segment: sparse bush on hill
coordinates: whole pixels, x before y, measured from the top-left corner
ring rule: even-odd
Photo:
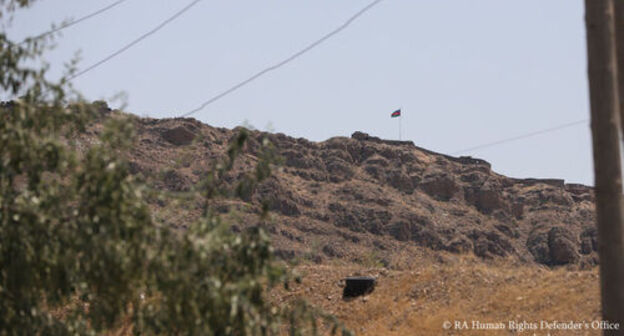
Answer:
[[[229,226],[210,208],[211,200],[217,197],[248,197],[257,183],[270,175],[270,166],[274,159],[268,143],[263,144],[264,152],[254,174],[250,174],[230,191],[219,183],[224,173],[231,168],[246,138],[244,131],[233,141],[226,159],[207,173],[203,182],[192,191],[206,200],[203,217],[185,232],[174,232],[154,221],[145,201],[148,190],[131,175],[121,153],[132,146],[132,120],[118,113],[102,114],[102,103],[86,104],[77,99],[74,93],[69,100],[65,76],[56,84],[45,81],[45,67],[39,68],[32,65],[40,61],[47,44],[42,38],[18,44],[10,41],[4,33],[0,33],[0,86],[5,96],[20,97],[0,107],[0,335],[94,335],[129,324],[134,334],[211,335],[273,335],[285,330],[286,324],[291,335],[317,334],[319,318],[333,328],[332,333],[349,334],[336,320],[311,308],[304,303],[279,308],[266,300],[266,290],[273,286],[288,283],[289,277],[286,271],[275,263],[269,239],[263,228],[263,217],[259,217],[259,224],[241,233],[232,233]],[[105,118],[105,126],[96,144],[80,149],[74,141],[75,133],[97,118]],[[16,7],[27,7],[30,1],[0,1],[0,10],[6,14]]]

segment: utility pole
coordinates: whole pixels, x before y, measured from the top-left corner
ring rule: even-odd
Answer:
[[[614,17],[615,37],[616,59],[617,69],[619,106],[620,124],[620,130],[624,133],[624,1],[616,0],[614,3]]]
[[[620,124],[615,41],[614,4],[613,0],[585,0],[589,86],[595,181],[596,206],[599,246],[601,293],[603,319],[611,323],[619,323],[619,330],[603,330],[604,335],[624,335],[624,200],[622,192],[622,184],[620,148]]]

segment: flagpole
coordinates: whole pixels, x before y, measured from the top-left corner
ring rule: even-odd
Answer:
[[[402,139],[401,134],[401,127],[402,111],[402,107],[400,107],[401,115],[399,115],[399,141],[403,140]]]

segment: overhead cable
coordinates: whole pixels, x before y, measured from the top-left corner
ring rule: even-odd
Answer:
[[[536,131],[517,136],[512,137],[503,139],[496,141],[475,146],[467,148],[457,151],[451,153],[451,155],[456,155],[491,147],[502,144],[523,139],[531,137],[538,135],[552,132],[582,124],[586,124],[590,119],[583,119],[563,124],[549,128]]]
[[[68,77],[68,80],[72,80],[98,67],[107,62],[131,48],[139,43],[148,37],[154,34],[179,17],[201,1],[202,0],[194,0],[186,6],[165,20],[149,31],[145,33],[140,36],[116,51],[97,62],[86,68]]]
[[[75,20],[62,24],[58,27],[54,28],[51,30],[40,34],[34,37],[30,37],[21,42],[22,44],[30,40],[34,40],[39,39],[46,36],[54,34],[62,30],[70,27],[94,17],[99,15],[119,5],[124,2],[129,0],[118,0],[94,12]]]
[[[293,61],[304,54],[313,49],[332,37],[338,34],[348,27],[353,22],[365,13],[380,3],[385,0],[375,0],[354,14],[342,24],[330,32],[288,57],[277,63],[262,70],[224,91],[210,98],[197,107],[179,116],[182,117],[187,117],[203,109],[209,105],[247,85],[260,77],[285,65]]]

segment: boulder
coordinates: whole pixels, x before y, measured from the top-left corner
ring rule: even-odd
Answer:
[[[196,135],[191,131],[187,128],[183,126],[178,126],[172,129],[168,129],[161,133],[161,136],[168,142],[177,146],[186,145],[190,144],[195,139]]]

